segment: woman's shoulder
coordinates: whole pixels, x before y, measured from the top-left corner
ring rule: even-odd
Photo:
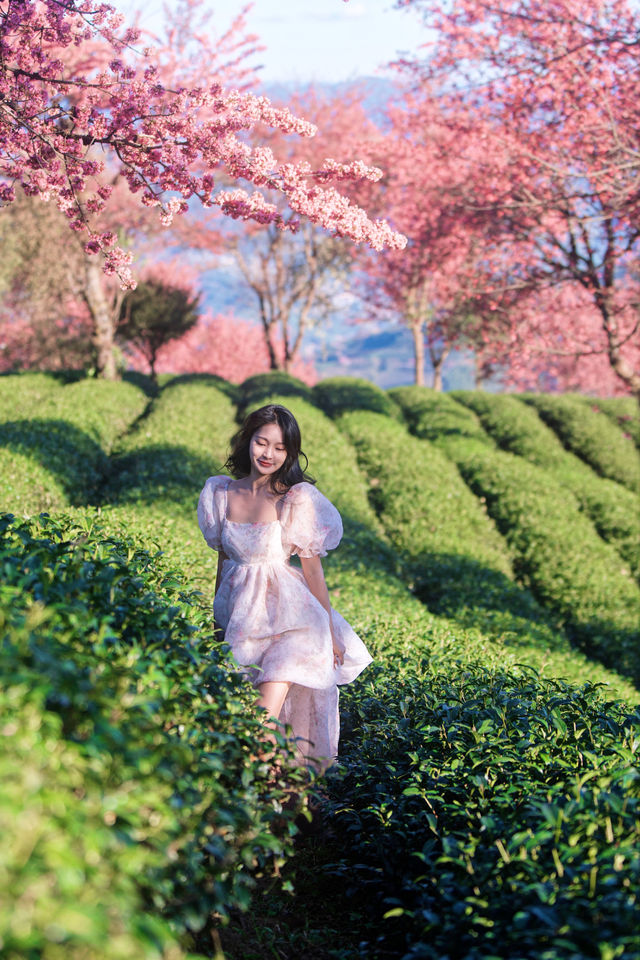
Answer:
[[[321,505],[326,506],[333,506],[327,497],[318,488],[315,484],[307,481],[302,481],[293,485],[289,490],[285,496],[285,502],[291,504],[309,504],[317,507]]]
[[[316,486],[312,483],[308,481],[302,481],[292,485],[284,496],[285,501],[291,503],[312,499],[317,496],[322,496]]]
[[[210,476],[205,483],[205,487],[215,492],[218,489],[226,489],[231,481],[232,478],[226,475],[221,474]]]

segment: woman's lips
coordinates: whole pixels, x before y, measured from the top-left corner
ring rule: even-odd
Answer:
[[[258,462],[260,465],[267,466],[271,466],[272,464],[271,462],[260,459],[259,458]]]

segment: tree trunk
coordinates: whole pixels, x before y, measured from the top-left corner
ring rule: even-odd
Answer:
[[[430,356],[433,367],[433,389],[439,392],[443,391],[442,371],[443,365],[449,353],[449,349],[445,349],[438,355],[434,350],[430,350]]]
[[[424,341],[422,331],[422,321],[411,323],[411,329],[413,337],[414,349],[415,371],[415,385],[420,386],[424,386]]]
[[[114,380],[118,379],[115,360],[114,347],[115,325],[114,318],[102,285],[103,274],[99,260],[94,257],[87,257],[85,264],[85,284],[83,292],[83,296],[91,315],[93,323],[93,330],[92,339],[96,356],[96,368],[98,377],[108,380]]]

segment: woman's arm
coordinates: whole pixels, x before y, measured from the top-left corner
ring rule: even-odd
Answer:
[[[320,556],[315,556],[310,558],[300,557],[303,574],[310,591],[328,613],[333,647],[334,661],[342,665],[344,659],[344,653],[337,644],[335,638],[331,616],[331,605]]]

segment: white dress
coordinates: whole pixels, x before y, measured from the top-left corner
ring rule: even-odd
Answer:
[[[310,591],[302,572],[288,563],[292,553],[305,558],[324,555],[340,543],[343,525],[338,511],[314,485],[304,482],[293,485],[284,497],[278,521],[245,523],[228,520],[227,488],[231,478],[221,475],[208,478],[198,500],[198,521],[207,545],[226,554],[213,612],[237,663],[255,686],[266,681],[289,681],[291,685],[278,720],[291,726],[298,750],[309,764],[323,770],[337,755],[339,732],[338,685],[351,682],[373,660],[361,639],[335,610],[331,618],[337,643],[344,649],[344,663],[335,667],[328,613]]]

